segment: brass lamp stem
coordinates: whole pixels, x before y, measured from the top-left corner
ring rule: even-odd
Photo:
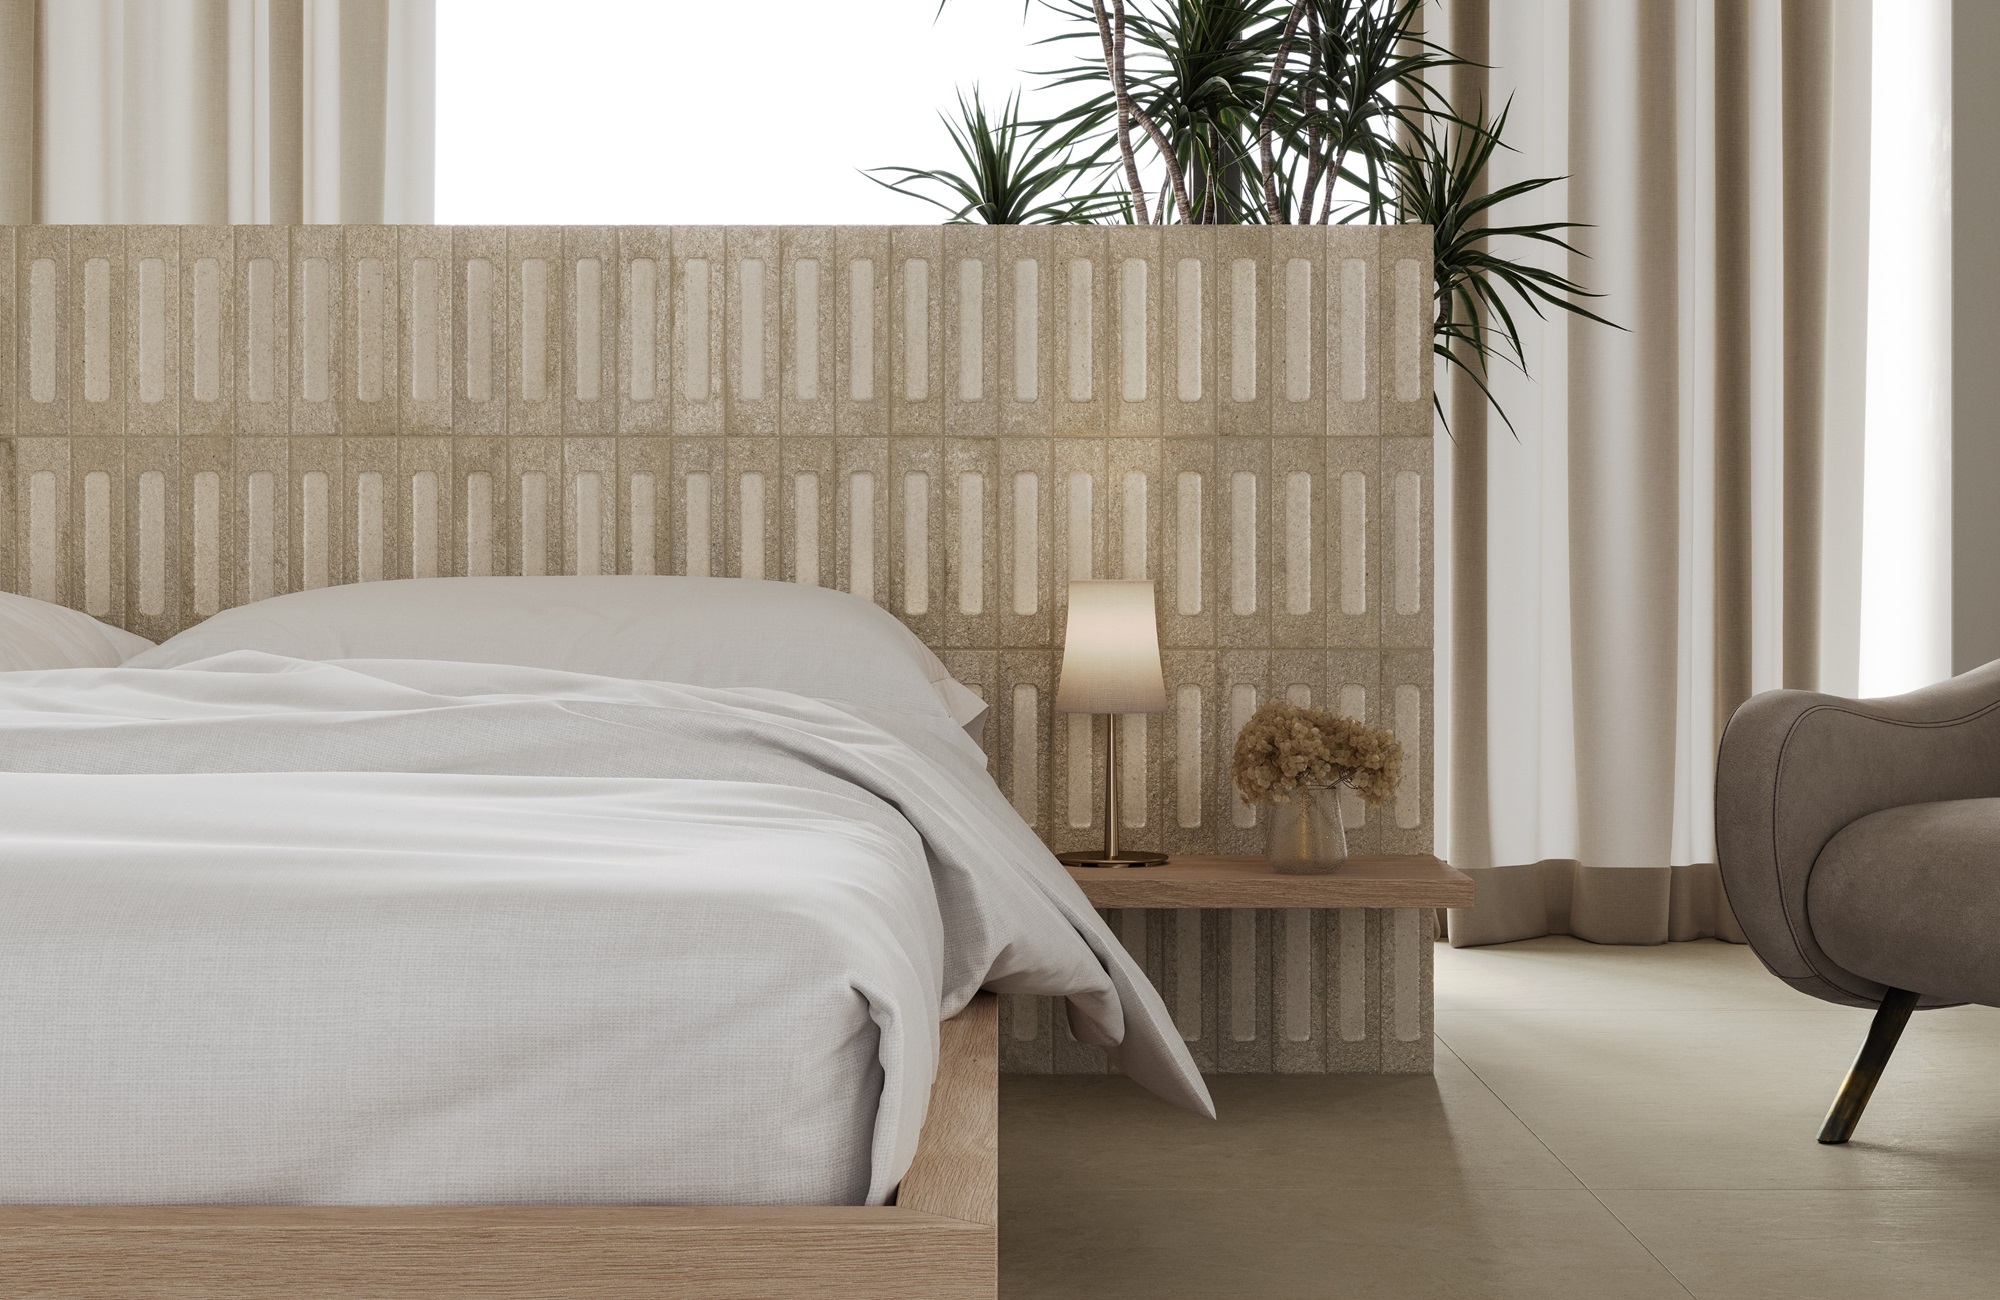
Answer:
[[[1126,850],[1120,843],[1119,774],[1119,720],[1117,714],[1105,714],[1107,739],[1103,806],[1105,819],[1104,844],[1100,851],[1058,853],[1059,860],[1069,865],[1095,867],[1128,867],[1157,865],[1167,861],[1167,854],[1139,850]]]
[[[1114,862],[1119,854],[1118,764],[1119,742],[1117,714],[1106,714],[1107,741],[1104,795],[1105,834],[1104,857]]]

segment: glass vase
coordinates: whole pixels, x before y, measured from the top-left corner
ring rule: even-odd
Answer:
[[[1348,854],[1337,788],[1330,786],[1305,786],[1271,808],[1267,829],[1267,856],[1275,872],[1282,874],[1327,874],[1338,870],[1347,860]]]

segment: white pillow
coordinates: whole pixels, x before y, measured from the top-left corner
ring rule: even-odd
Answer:
[[[834,590],[785,582],[716,578],[623,576],[405,579],[354,584],[284,595],[223,611],[131,661],[132,667],[173,667],[233,650],[250,649],[302,659],[419,659],[502,664],[705,686],[762,687],[871,707],[945,715],[969,729],[984,716],[986,705],[951,677],[935,655],[894,617],[867,600]]]
[[[118,666],[138,652],[152,648],[154,643],[76,611],[29,597],[0,592],[0,671],[42,670]]]

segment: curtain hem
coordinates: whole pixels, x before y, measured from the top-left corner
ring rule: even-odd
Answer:
[[[1474,906],[1450,909],[1448,935],[1452,947],[1481,946],[1565,933],[1600,944],[1651,945],[1710,937],[1738,944],[1746,941],[1725,897],[1716,865],[1709,863],[1667,867],[1587,867],[1571,859],[1550,859],[1530,864],[1465,869],[1476,885]]]

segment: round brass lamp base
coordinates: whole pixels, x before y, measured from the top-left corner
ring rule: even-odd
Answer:
[[[1109,852],[1099,850],[1060,853],[1056,856],[1063,865],[1094,868],[1145,867],[1163,864],[1168,861],[1168,854],[1128,850]]]

